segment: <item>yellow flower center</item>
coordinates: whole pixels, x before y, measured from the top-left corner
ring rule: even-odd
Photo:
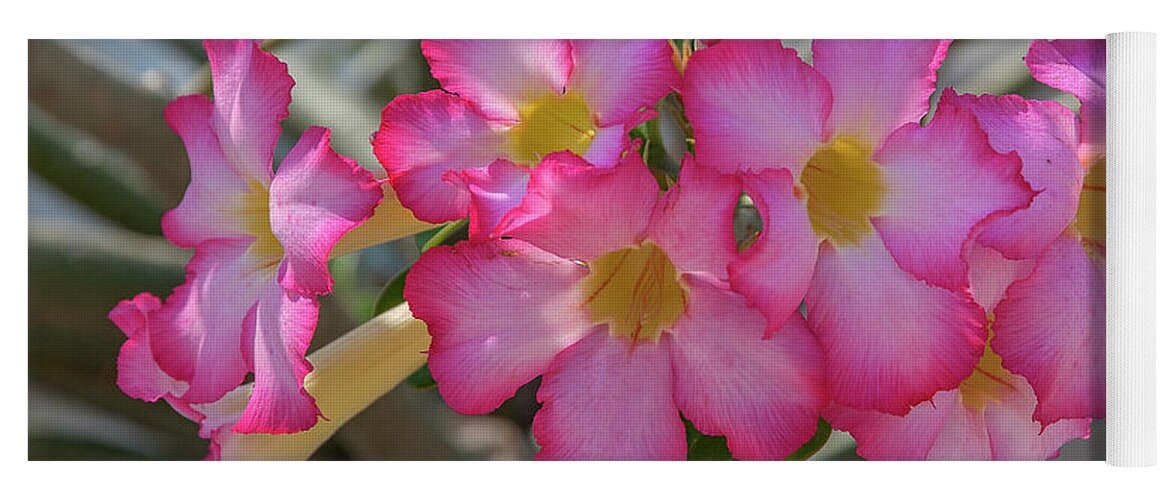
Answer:
[[[1106,222],[1106,171],[1105,158],[1102,158],[1090,167],[1085,176],[1074,225],[1076,229],[1082,238],[1083,248],[1091,258],[1101,260],[1105,258]]]
[[[959,388],[963,405],[974,412],[981,412],[989,402],[1000,403],[1005,390],[1012,391],[1016,389],[1011,383],[1012,374],[1003,368],[1001,357],[992,351],[991,346],[986,344],[985,350],[977,366],[971,375],[960,384]],[[992,335],[993,315],[989,314],[988,321],[989,343]]]
[[[567,150],[582,156],[591,144],[596,133],[592,113],[584,99],[578,94],[570,92],[564,95],[549,94],[532,102],[521,111],[521,122],[509,131],[509,138],[512,160],[520,164],[533,165],[537,163],[547,154]]]
[[[877,213],[881,206],[886,190],[879,167],[872,160],[873,148],[855,139],[848,137],[838,137],[831,143],[818,150],[803,169],[800,181],[807,197],[807,211],[813,228],[818,235],[831,240],[835,245],[852,244],[858,243],[873,230],[869,217]]]
[[[257,182],[249,180],[249,192],[239,197],[233,215],[244,219],[244,225],[243,229],[245,233],[257,237],[249,250],[257,255],[275,257],[279,260],[284,255],[282,246],[272,232],[269,215],[269,193],[267,188]]]
[[[607,253],[589,263],[590,273],[580,284],[592,321],[608,324],[611,335],[629,338],[632,342],[645,341],[656,342],[664,329],[672,326],[685,307],[687,295],[674,265],[663,251],[652,243],[645,243],[640,246]]]

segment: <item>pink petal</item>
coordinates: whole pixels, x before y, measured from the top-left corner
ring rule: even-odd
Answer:
[[[1050,86],[1070,93],[1077,97],[1081,103],[1080,114],[1082,129],[1082,142],[1089,144],[1097,154],[1105,154],[1106,108],[1106,43],[1104,39],[1036,41],[1031,46],[1025,60],[1032,74],[1037,80]]]
[[[117,383],[120,389],[129,396],[149,402],[153,402],[165,396],[180,396],[187,390],[187,384],[176,380],[169,376],[157,365],[151,346],[151,319],[161,306],[159,299],[148,293],[142,293],[130,300],[122,300],[109,314],[109,319],[127,336],[127,340],[121,347],[117,360]]]
[[[566,87],[573,63],[570,42],[562,40],[427,40],[422,42],[422,51],[430,66],[432,74],[447,91],[455,93],[472,102],[486,116],[497,119],[515,121],[520,119],[519,109],[532,100],[547,94],[561,94]]]
[[[822,351],[800,314],[791,315],[783,330],[764,341],[766,321],[759,313],[749,308],[745,300],[733,292],[722,290],[700,279],[688,276],[687,283],[690,292],[687,312],[667,338],[675,376],[674,399],[682,413],[704,434],[727,436],[729,448],[736,459],[781,460],[815,435],[820,411],[828,401],[828,391],[824,385]]]
[[[637,244],[645,232],[659,193],[658,184],[636,151],[630,151],[615,167],[597,167],[568,152],[550,154],[532,171],[527,193],[521,204],[505,216],[498,231],[503,234],[524,240],[544,250],[568,259],[589,261],[605,253]]]
[[[506,160],[500,159],[483,169],[471,169],[462,171],[462,182],[466,185],[470,195],[469,226],[469,238],[487,237],[493,233],[506,213],[519,205],[527,191],[529,176],[529,169]]]
[[[690,155],[685,155],[678,181],[657,201],[650,224],[648,237],[664,250],[677,270],[684,273],[705,274],[716,280],[727,280],[729,263],[737,256],[737,246],[733,221],[742,189],[740,181],[734,176],[721,174],[712,169],[698,167]]]
[[[1043,460],[1056,458],[1062,446],[1072,440],[1089,438],[1092,419],[1063,419],[1044,427],[1031,418],[1038,401],[1033,390],[1022,377],[1013,376],[1010,380],[1016,390],[1004,391],[1001,401],[997,404],[989,404],[984,414],[991,451],[995,460]]]
[[[382,200],[382,190],[371,174],[351,159],[338,155],[330,146],[330,130],[319,127],[310,127],[284,159],[272,183],[269,200],[269,217],[273,233],[283,247],[285,259],[280,269],[279,281],[284,288],[306,294],[325,294],[332,290],[332,280],[327,265],[332,248],[345,234],[373,215],[375,206]]]
[[[680,75],[674,64],[673,52],[667,40],[572,40],[573,67],[568,87],[570,91],[578,92],[582,95],[595,115],[599,125],[605,127],[623,123],[640,108],[654,109],[656,103],[673,89],[680,86]]]
[[[591,327],[575,284],[588,274],[587,268],[547,253],[516,239],[508,240],[490,240],[480,243],[462,242],[453,247],[441,246],[428,251],[411,269],[404,294],[414,315],[426,323],[432,338],[429,354],[429,366],[444,399],[453,409],[466,414],[483,414],[494,410],[520,387],[545,371],[556,354],[583,337]]]
[[[779,41],[726,41],[696,52],[688,63],[681,95],[696,138],[696,157],[701,165],[714,167],[725,173],[744,171],[756,172],[766,168],[789,168],[796,177],[819,145],[828,139],[826,124],[833,100],[828,82],[810,66],[802,62],[794,50],[783,48]]]
[[[372,138],[374,154],[386,170],[400,200],[420,220],[437,223],[460,219],[467,216],[468,196],[466,190],[447,181],[446,173],[487,166],[498,158],[506,156],[505,135],[492,123],[478,113],[469,101],[440,91],[432,91],[419,94],[397,96],[383,109],[380,128]]]
[[[203,94],[177,98],[166,107],[165,116],[170,127],[184,141],[189,159],[191,179],[180,205],[165,214],[162,220],[162,229],[168,240],[180,247],[190,248],[208,240],[220,238],[235,238],[248,236],[251,220],[241,213],[241,198],[247,196],[251,191],[247,178],[237,171],[224,155],[212,126],[213,104]]]
[[[1021,162],[1016,153],[1002,154],[993,149],[975,117],[970,112],[941,102],[933,119],[925,128],[912,123],[896,131],[874,155],[875,161],[882,167],[884,180],[888,190],[882,214],[871,220],[894,258],[902,268],[933,285],[959,291],[967,287],[967,267],[962,258],[963,248],[977,225],[991,216],[1000,217],[1028,206],[1034,193],[1020,175]]]
[[[988,460],[993,459],[983,415],[969,411],[961,401],[960,390],[938,392],[931,400],[916,405],[905,417],[871,410],[860,410],[833,404],[825,415],[833,427],[850,433],[858,443],[857,454],[868,460]]]
[[[1032,272],[1034,265],[1033,260],[1015,260],[1007,259],[997,251],[975,242],[968,247],[965,259],[969,266],[969,278],[971,285],[971,292],[975,300],[985,312],[992,312],[1003,298],[1005,290],[1015,281],[1025,278]]]
[[[249,252],[251,239],[208,241],[197,247],[194,256],[187,266],[187,279],[185,284],[175,289],[158,312],[158,325],[152,324],[151,345],[160,367],[172,378],[190,383],[190,389],[182,396],[186,402],[194,404],[215,401],[240,384],[250,369],[242,350],[244,318],[261,296],[266,285],[275,275],[277,262],[270,262]]]
[[[942,102],[968,110],[974,114],[987,134],[992,147],[1002,153],[1016,152],[1022,159],[1022,176],[1037,194],[1028,208],[992,221],[981,231],[977,239],[981,244],[997,249],[1009,258],[1020,259],[1033,257],[1059,236],[1073,220],[1077,210],[1083,169],[1077,155],[1077,127],[1074,115],[1064,106],[1052,101],[1030,101],[1011,94],[1000,97],[992,95],[957,95],[949,89],[943,92]]]
[[[995,310],[994,335],[990,345],[1002,356],[1005,369],[1024,376],[1035,390],[1039,401],[1033,418],[1044,425],[1066,418],[1103,418],[1105,414],[1105,267],[1086,256],[1080,242],[1071,237],[1061,237],[1037,259],[1036,268],[1029,277],[1009,287],[1002,302]]]
[[[215,107],[213,122],[217,137],[225,154],[240,174],[267,187],[273,175],[273,153],[281,131],[280,123],[290,115],[288,109],[294,84],[285,64],[272,55],[261,50],[258,42],[249,40],[206,40],[204,44],[211,69]]]
[[[880,145],[888,134],[907,123],[917,123],[928,111],[930,98],[936,87],[936,73],[946,54],[951,40],[814,40],[812,44],[814,67],[832,85],[833,109],[827,127],[837,135],[852,137],[872,147]]]
[[[684,460],[687,454],[686,433],[672,397],[672,370],[669,352],[663,345],[645,342],[632,345],[627,339],[613,336],[600,326],[592,333],[557,356],[543,377],[537,398],[543,405],[534,418],[533,432],[540,449],[535,457],[539,460]]]
[[[307,430],[316,424],[320,412],[313,397],[304,389],[303,379],[314,367],[304,358],[317,324],[319,306],[315,298],[287,290],[274,279],[266,288],[259,302],[250,311],[244,322],[244,334],[250,341],[255,378],[255,383],[246,408],[232,430],[238,433],[261,433],[284,434]]]
[[[768,170],[758,174],[745,176],[745,189],[754,200],[764,222],[764,227],[753,245],[740,254],[729,268],[732,289],[745,296],[751,306],[763,312],[768,320],[770,332],[776,331],[788,322],[789,316],[794,313],[804,298],[814,271],[818,249],[818,238],[814,233],[803,204],[794,196],[793,179],[787,170]]]
[[[871,409],[903,415],[913,406],[929,398],[938,391],[954,388],[972,372],[984,350],[986,336],[984,311],[968,296],[926,284],[899,267],[877,237],[872,235],[856,246],[836,248],[829,242],[823,242],[806,301],[809,324],[826,351],[827,377],[834,400],[838,403],[860,409]]]

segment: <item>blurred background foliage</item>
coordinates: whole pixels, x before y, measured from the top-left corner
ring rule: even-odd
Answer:
[[[196,436],[197,427],[162,403],[150,404],[125,397],[115,385],[115,358],[124,337],[105,317],[118,301],[146,290],[162,297],[182,282],[189,252],[173,247],[161,237],[160,216],[179,201],[189,179],[185,150],[163,120],[163,108],[175,96],[210,92],[210,76],[199,40],[29,40],[29,321],[28,338],[29,460],[118,459],[200,459],[208,444]],[[437,88],[416,41],[271,41],[264,46],[286,62],[296,82],[291,110],[277,149],[278,162],[307,125],[333,128],[334,147],[380,177],[384,176],[368,145],[370,134],[378,128],[381,108],[396,95]],[[389,393],[343,428],[313,458],[403,460],[530,459],[535,449],[530,430],[539,380],[527,385],[493,414],[474,418],[448,410],[422,374]],[[320,322],[311,351],[366,320],[382,287],[418,257],[416,238],[406,238],[333,261],[330,268],[336,280],[335,293],[323,299]],[[1075,99],[1033,81],[1022,62],[1028,40],[962,40],[954,43],[940,71],[939,87],[955,87],[960,93],[1017,93],[1029,98],[1057,100],[1076,109]],[[651,166],[674,172],[684,149],[683,134],[673,115],[680,110],[677,99],[669,97],[660,104],[660,117],[638,133],[652,139]],[[1093,441],[1076,441],[1063,448],[1062,459],[1104,459],[1103,425],[1096,421]],[[857,459],[851,437],[835,430],[815,459]],[[784,42],[809,60],[809,41],[788,40]]]

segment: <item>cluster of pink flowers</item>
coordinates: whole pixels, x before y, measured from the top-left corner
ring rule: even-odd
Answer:
[[[1054,102],[944,91],[932,111],[937,71],[947,54],[950,41],[813,41],[811,64],[776,41],[721,41],[679,57],[667,41],[537,41],[423,41],[423,52],[443,90],[399,96],[386,106],[372,145],[401,203],[423,222],[469,221],[467,241],[428,250],[408,274],[404,298],[432,335],[428,364],[446,404],[467,415],[490,413],[535,377],[542,377],[533,429],[542,459],[685,459],[688,449],[683,418],[704,434],[724,436],[734,458],[783,459],[815,435],[820,417],[854,436],[867,459],[1050,459],[1069,440],[1088,436],[1090,421],[1105,416],[1104,41],[1034,41],[1025,62],[1036,79],[1079,98],[1078,114]],[[160,398],[201,423],[200,405],[216,401],[254,372],[256,382],[245,411],[229,424],[204,425],[204,431],[287,433],[311,428],[321,415],[302,383],[311,368],[304,355],[316,324],[317,296],[331,291],[327,263],[332,244],[371,215],[383,192],[370,174],[329,148],[328,130],[309,128],[273,175],[273,152],[293,83],[283,65],[252,42],[208,42],[216,99],[189,95],[168,107],[167,120],[188,146],[193,178],[184,201],[162,221],[168,240],[195,250],[186,282],[164,302],[145,294],[120,304],[110,316],[129,337],[119,357],[119,384],[128,395],[152,401]],[[695,142],[664,190],[629,132],[655,116],[655,104],[672,91],[679,94]],[[750,197],[764,225],[755,237],[738,242],[733,224],[743,193]]]

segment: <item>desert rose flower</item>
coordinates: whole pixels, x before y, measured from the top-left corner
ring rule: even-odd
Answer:
[[[812,66],[776,41],[725,41],[696,52],[688,63],[681,94],[695,133],[696,160],[701,167],[740,176],[758,192],[772,197],[753,197],[760,211],[768,212],[779,198],[803,207],[806,215],[776,229],[782,232],[800,232],[795,227],[811,228],[818,254],[805,301],[810,327],[826,350],[826,381],[837,404],[901,415],[941,390],[954,389],[971,374],[984,354],[987,335],[984,313],[971,297],[963,251],[976,227],[1029,206],[1035,193],[1022,177],[1018,154],[997,152],[971,112],[951,105],[941,105],[927,126],[920,126],[935,88],[935,73],[946,54],[948,41],[814,41]],[[756,273],[741,277],[744,282],[776,283],[801,280],[798,274]],[[791,172],[794,186],[772,182],[777,171]]]
[[[1004,352],[1003,331],[1028,343],[1031,349],[1043,349],[1066,356],[1059,360],[1045,360],[1046,382],[1060,384],[1104,376],[1102,334],[1092,335],[1080,322],[1105,306],[1103,296],[1095,304],[1072,296],[1086,294],[1085,276],[1090,267],[1052,266],[1053,257],[1067,252],[1068,230],[1076,221],[1083,170],[1078,158],[1078,124],[1072,112],[1055,102],[1026,100],[1017,96],[961,95],[945,91],[941,103],[968,109],[978,118],[995,150],[1018,153],[1023,161],[1022,175],[1038,194],[1028,208],[983,225],[965,253],[973,296],[988,316],[989,343],[976,369],[955,389],[939,392],[904,417],[834,405],[827,412],[827,418],[838,428],[850,432],[859,442],[858,454],[869,459],[906,460],[941,459],[974,460],[1041,460],[1055,457],[1060,447],[1071,439],[1088,437],[1091,419],[1079,412],[1056,414],[1038,404],[1039,395],[1051,392],[1051,386],[1034,387],[1031,380],[1007,370],[1002,354],[1020,356],[1019,351]],[[1092,400],[1104,405],[1104,385],[1099,385],[1096,391],[1064,392],[1064,409]],[[1005,289],[1015,290],[1009,299],[1005,295]],[[1021,286],[1031,288],[1027,294],[1020,293]],[[1057,321],[1052,325],[1039,324],[1045,321]],[[1036,352],[1025,359],[1036,360]]]
[[[686,159],[678,183],[664,194],[636,151],[631,150],[613,167],[597,167],[569,152],[551,154],[533,168],[522,201],[514,208],[482,217],[487,236],[426,252],[408,275],[405,294],[413,314],[427,324],[430,333],[429,366],[447,405],[465,414],[490,413],[531,379],[543,377],[537,397],[543,404],[533,423],[540,459],[685,459],[687,447],[681,413],[703,433],[726,436],[733,456],[744,459],[783,459],[815,434],[819,412],[829,398],[822,379],[822,353],[800,314],[793,314],[771,335],[766,316],[729,285],[728,269],[738,258],[732,223],[738,195],[744,187],[738,178],[700,169]],[[769,215],[777,221],[803,216],[800,204],[779,199]],[[784,238],[766,233],[757,244],[770,248]],[[778,186],[792,183],[786,171],[770,172]],[[487,191],[473,191],[472,209],[493,204],[475,202]],[[514,168],[498,162],[494,168]]]
[[[468,217],[469,195],[460,172],[483,169],[500,158],[525,166],[536,165],[546,154],[570,150],[597,165],[613,165],[629,142],[627,132],[653,116],[656,102],[678,85],[680,76],[674,64],[672,48],[666,40],[502,40],[423,41],[422,49],[434,76],[445,89],[396,97],[383,111],[381,126],[372,139],[375,154],[386,170],[403,203],[421,220],[437,223]]]
[[[317,322],[318,296],[330,292],[333,283],[326,264],[336,242],[373,215],[384,191],[371,174],[331,149],[328,130],[316,126],[307,129],[273,174],[272,161],[282,122],[287,116],[294,83],[283,63],[251,41],[209,41],[204,44],[211,65],[214,101],[200,94],[178,98],[165,109],[167,122],[186,144],[193,178],[180,205],[163,216],[163,233],[173,244],[196,251],[187,268],[187,280],[164,301],[145,294],[119,304],[109,316],[129,337],[118,358],[118,383],[127,394],[150,402],[163,398],[191,418],[193,406],[215,402],[241,384],[249,372],[255,374],[255,383],[234,429],[236,433],[291,433],[311,428],[322,414],[302,383],[312,367],[304,357]],[[347,244],[350,249],[379,240],[373,235],[388,236],[383,230],[372,230]],[[388,227],[401,231],[419,226],[384,220]]]

